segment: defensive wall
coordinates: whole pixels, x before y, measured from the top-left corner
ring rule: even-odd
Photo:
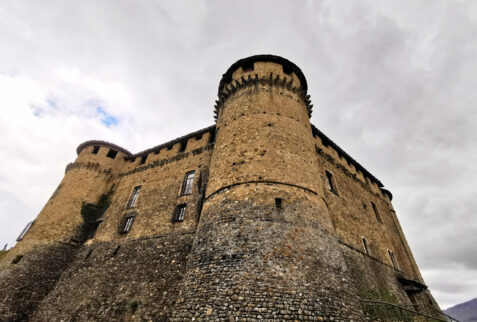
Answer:
[[[266,55],[246,58],[232,65],[221,80],[215,110],[215,125],[135,154],[106,141],[87,141],[78,147],[76,160],[65,167],[65,176],[34,222],[12,249],[0,259],[0,288],[4,291],[0,301],[0,317],[5,320],[62,321],[119,320],[263,319],[364,320],[368,312],[361,300],[392,302],[428,314],[440,310],[423,280],[404,236],[391,202],[392,196],[383,184],[310,122],[309,118],[313,110],[304,75],[296,65],[280,57]]]

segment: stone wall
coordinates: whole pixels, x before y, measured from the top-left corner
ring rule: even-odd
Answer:
[[[341,242],[340,247],[345,259],[346,264],[349,269],[349,278],[357,291],[355,296],[363,300],[377,301],[397,304],[408,309],[414,310],[421,313],[439,317],[440,308],[439,307],[428,290],[417,292],[412,295],[415,299],[416,303],[412,303],[408,294],[406,294],[405,289],[397,277],[404,277],[403,273],[382,262],[378,259],[368,255],[363,252]],[[375,318],[395,318],[399,320],[400,314],[399,310],[390,310],[389,307],[377,305],[367,305],[363,302],[363,309],[365,313]]]
[[[324,199],[329,210],[332,220],[335,232],[342,240],[356,248],[364,250],[362,238],[366,239],[370,254],[383,262],[393,265],[388,250],[395,254],[397,267],[416,280],[423,282],[414,259],[408,249],[407,243],[400,228],[389,198],[381,192],[376,184],[359,172],[333,149],[324,145],[321,139],[317,137],[316,141],[318,161],[322,170],[320,174],[323,183]],[[335,192],[329,190],[327,182],[326,171],[332,173]],[[376,214],[373,208],[373,203],[378,213]]]
[[[155,236],[161,234],[195,231],[199,217],[206,185],[211,151],[213,146],[208,144],[209,132],[199,140],[193,139],[187,146],[188,150],[181,152],[166,149],[158,154],[150,153],[144,164],[136,164],[138,158],[127,167],[118,175],[111,205],[106,212],[92,242]],[[195,174],[191,193],[186,195],[180,194],[186,173],[194,170]],[[134,221],[130,231],[126,234],[119,233],[119,229],[128,214],[134,214]],[[173,216],[177,206],[182,204],[186,204],[186,212],[183,222],[173,222]],[[134,207],[127,206],[133,190],[136,186],[142,186]]]
[[[22,253],[12,252],[3,258],[0,270],[0,319],[3,321],[22,321],[27,320],[43,298],[53,289],[63,270],[68,266],[75,255],[77,250],[76,246],[59,243],[53,243],[46,246],[39,246],[32,250]]]
[[[67,269],[62,275],[55,288],[46,296],[30,319],[32,321],[110,321],[119,320],[142,321],[146,320],[161,321],[168,320],[179,290],[179,286],[185,269],[186,261],[194,235],[189,233],[173,234],[140,240],[126,240],[119,242],[98,242],[88,246],[83,246]]]
[[[334,319],[339,320],[361,320],[361,308],[352,285],[348,279],[347,268],[336,240],[321,224],[324,209],[308,207],[309,199],[316,198],[312,193],[292,187],[284,188],[255,182],[247,188],[236,186],[222,193],[215,195],[206,203],[189,260],[179,300],[173,311],[173,320],[205,319],[210,320],[228,319],[241,321],[245,319],[306,320]],[[283,198],[282,209],[277,209],[273,197],[277,195]]]

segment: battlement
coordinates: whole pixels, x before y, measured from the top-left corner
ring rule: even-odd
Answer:
[[[287,90],[297,96],[305,104],[309,117],[311,117],[313,105],[311,103],[310,97],[307,93],[307,84],[306,79],[300,68],[291,62],[281,57],[270,55],[259,55],[246,58],[238,61],[231,66],[223,76],[218,88],[218,99],[214,107],[214,118],[216,121],[219,113],[227,99],[243,89],[252,87],[257,88],[261,86],[277,87],[283,90]],[[271,68],[270,64],[277,65]]]
[[[91,146],[104,147],[109,148],[113,150],[121,151],[123,153],[128,156],[132,156],[132,153],[125,149],[115,144],[109,142],[98,140],[90,140],[82,143],[78,146],[76,151],[78,156],[81,152],[81,151],[87,147]]]
[[[198,146],[203,146],[204,142],[195,143],[204,139],[204,135],[208,135],[206,139],[207,144],[214,143],[216,126],[213,125],[158,145],[154,147],[135,153],[130,152],[126,149],[118,145],[104,141],[98,140],[90,140],[83,143],[78,146],[77,151],[78,156],[85,148],[92,146],[99,146],[123,152],[125,155],[125,161],[135,164],[139,166],[155,160],[148,157],[149,154],[157,155],[163,152],[161,159],[171,157],[185,151],[191,151]],[[312,131],[314,136],[318,139],[317,145],[325,148],[332,157],[339,161],[342,160],[342,165],[364,183],[376,186],[374,192],[380,192],[392,201],[392,195],[390,191],[384,188],[382,182],[378,179],[327,136],[315,126],[312,123]],[[66,171],[75,167],[98,168],[100,164],[88,162],[90,163],[72,163],[68,165]]]
[[[438,309],[423,281],[391,204],[392,195],[378,179],[310,122],[312,106],[305,77],[298,66],[284,58],[271,55],[258,55],[239,60],[230,66],[220,81],[217,101],[214,110],[216,124],[136,153],[111,143],[98,140],[86,141],[78,146],[76,160],[67,165],[64,177],[36,219],[23,230],[15,247],[0,256],[0,287],[5,295],[0,310],[0,320],[225,320],[258,319],[281,320],[369,320],[368,312],[363,312],[360,300],[384,301],[406,305],[429,303]]]

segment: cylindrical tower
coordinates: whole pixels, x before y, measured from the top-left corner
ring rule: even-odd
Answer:
[[[216,112],[217,126],[216,141],[211,163],[207,190],[196,238],[190,256],[182,293],[175,314],[175,319],[206,318],[215,319],[257,318],[290,319],[329,317],[351,319],[360,315],[356,301],[347,295],[352,293],[346,277],[346,267],[335,237],[330,233],[333,228],[327,209],[322,198],[323,194],[319,168],[309,118],[312,112],[305,77],[297,66],[284,58],[268,55],[260,55],[239,60],[228,69],[220,82]]]
[[[3,319],[15,321],[20,320],[27,320],[40,302],[51,289],[74,258],[78,245],[88,237],[84,232],[85,228],[96,227],[98,223],[85,223],[81,211],[84,204],[96,204],[102,194],[107,193],[112,185],[111,180],[118,169],[124,165],[124,157],[131,154],[127,151],[110,143],[99,141],[88,141],[78,147],[78,158],[67,166],[65,176],[28,231],[22,232],[18,242],[1,261],[0,276],[0,287],[7,295],[2,300],[0,307],[0,315]]]
[[[111,179],[116,171],[124,165],[124,157],[132,155],[126,150],[113,144],[102,141],[87,141],[79,146],[77,150],[78,156],[74,162],[69,164],[66,168],[64,177],[55,191],[36,219],[30,230],[26,233],[21,242],[18,243],[19,249],[40,244],[47,244],[53,242],[75,242],[78,233],[77,229],[81,226],[83,220],[81,214],[82,205],[86,203],[96,204],[100,196],[108,191],[112,187]]]

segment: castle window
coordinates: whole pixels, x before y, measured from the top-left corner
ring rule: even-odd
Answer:
[[[120,249],[121,245],[118,245],[114,250],[112,253],[112,255],[113,257],[117,255]]]
[[[362,241],[364,249],[366,254],[370,255],[369,247],[367,241],[364,237],[362,237]]]
[[[87,254],[84,258],[84,262],[85,261],[90,257],[93,252],[93,249],[90,249]]]
[[[141,189],[141,186],[138,186],[134,188],[130,198],[127,205],[127,208],[132,208],[134,207],[138,197],[139,193]]]
[[[215,131],[211,131],[213,132],[210,132],[209,139],[208,143],[210,144],[215,142]]]
[[[148,155],[146,154],[147,155],[143,155],[141,158],[140,164],[142,165],[143,163],[144,165],[147,159]]]
[[[395,269],[399,269],[397,263],[395,256],[393,252],[394,251],[388,250],[388,253],[391,260],[392,264]]]
[[[130,213],[125,216],[119,231],[121,233],[128,233],[131,229],[135,217],[135,213]]]
[[[181,193],[181,195],[186,195],[191,194],[195,175],[195,171],[191,171],[186,173],[182,186]]]
[[[333,175],[329,172],[325,170],[325,175],[326,173],[328,187],[329,191],[334,192],[332,193],[338,194],[336,188],[334,181],[334,179]]]
[[[97,154],[100,148],[100,146],[94,146],[92,152],[92,154]]]
[[[181,204],[177,206],[173,215],[173,222],[179,222],[184,220],[186,209],[186,204]]]
[[[195,137],[196,142],[197,141],[198,141],[203,138],[201,137],[204,135],[201,134]]]
[[[116,150],[110,149],[107,154],[106,156],[109,158],[114,159],[115,159],[116,156],[118,152]]]
[[[282,208],[282,199],[280,198],[275,198],[275,208],[280,209]]]
[[[22,231],[19,236],[18,236],[16,240],[17,242],[22,240],[23,238],[29,230],[33,224],[34,222],[35,221],[30,221]]]
[[[377,220],[382,224],[383,223],[378,210],[376,206],[373,202],[371,202],[372,208]]]
[[[17,264],[23,257],[23,255],[17,255],[12,261],[11,263],[13,264]]]
[[[180,143],[180,147],[179,152],[184,152],[186,150],[187,142],[188,141],[184,141]]]

